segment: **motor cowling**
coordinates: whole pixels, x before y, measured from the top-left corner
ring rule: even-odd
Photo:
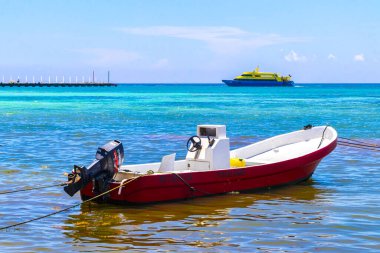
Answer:
[[[68,176],[68,184],[64,188],[64,190],[68,195],[73,196],[77,192],[87,185],[91,181],[93,181],[93,190],[94,194],[99,194],[108,190],[108,186],[114,175],[118,170],[122,164],[124,157],[124,151],[122,143],[118,140],[114,140],[109,142],[101,147],[98,148],[95,156],[95,160],[86,168],[85,166],[82,167],[75,165],[73,170]]]

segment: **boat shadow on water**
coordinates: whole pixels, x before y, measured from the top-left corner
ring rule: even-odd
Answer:
[[[63,227],[63,233],[75,243],[108,243],[117,244],[124,249],[126,243],[132,248],[142,246],[158,246],[169,243],[178,243],[180,238],[174,238],[182,233],[200,231],[208,227],[217,227],[223,223],[234,221],[266,223],[273,220],[284,219],[297,223],[322,220],[324,216],[322,209],[314,207],[327,201],[325,196],[329,194],[328,190],[319,188],[311,179],[300,184],[262,190],[246,191],[241,193],[235,192],[208,197],[190,199],[178,202],[165,202],[165,203],[134,206],[124,206],[112,204],[87,203],[81,206],[80,213],[69,215]],[[163,231],[171,231],[171,235],[167,237],[162,235]],[[230,230],[238,230],[241,228],[231,227]],[[162,238],[158,241],[157,236]]]

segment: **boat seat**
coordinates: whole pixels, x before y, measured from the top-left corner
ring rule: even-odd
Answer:
[[[161,163],[159,168],[157,172],[163,172],[174,171],[174,165],[176,154],[177,153],[172,153],[174,154],[167,155],[162,157]]]

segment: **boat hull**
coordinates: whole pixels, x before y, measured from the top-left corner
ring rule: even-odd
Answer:
[[[293,184],[308,179],[314,172],[320,161],[331,152],[333,151],[337,144],[336,140],[325,147],[303,156],[275,163],[238,168],[233,168],[217,170],[196,172],[160,173],[142,176],[132,181],[121,188],[110,192],[106,199],[106,202],[128,204],[143,204],[167,201],[173,201],[237,191],[244,191]],[[81,198],[85,200],[95,196],[92,190],[92,184],[90,183],[81,190]],[[112,182],[109,186],[110,189],[120,186],[120,182]]]
[[[229,86],[238,87],[267,87],[290,86],[294,86],[294,82],[292,81],[283,81],[279,82],[275,80],[222,80],[223,82]]]

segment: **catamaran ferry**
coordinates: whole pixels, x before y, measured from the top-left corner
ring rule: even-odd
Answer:
[[[294,82],[291,80],[291,76],[281,76],[281,75],[277,73],[265,72],[261,72],[259,71],[259,67],[257,67],[254,71],[250,72],[243,72],[243,74],[234,78],[233,80],[222,80],[223,82],[229,86],[285,86],[293,86]]]

